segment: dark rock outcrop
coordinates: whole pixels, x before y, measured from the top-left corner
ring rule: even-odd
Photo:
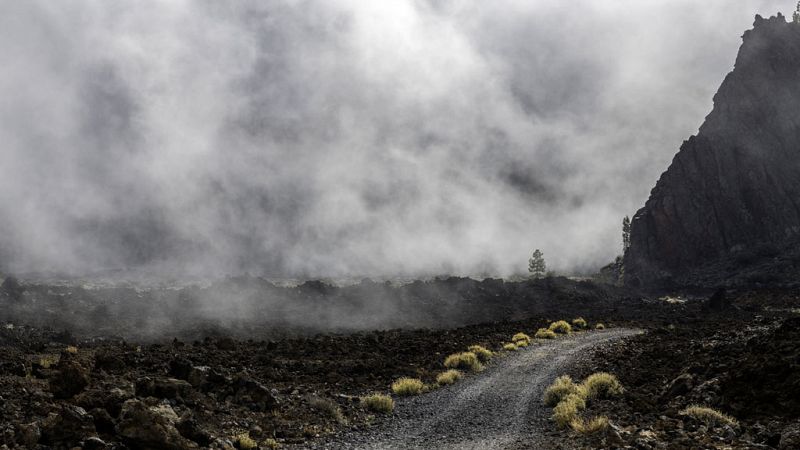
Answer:
[[[661,177],[643,208],[637,212],[632,222],[631,245],[625,256],[625,284],[651,286],[673,282],[683,284],[731,284],[730,278],[750,266],[761,264],[761,271],[777,270],[780,278],[800,279],[800,259],[780,260],[781,267],[775,269],[776,256],[792,253],[800,236],[800,24],[788,23],[781,14],[768,20],[756,15],[754,28],[746,32],[733,70],[725,79],[714,98],[714,107],[697,134],[685,141],[669,168]]]

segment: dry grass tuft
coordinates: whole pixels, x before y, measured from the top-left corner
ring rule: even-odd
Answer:
[[[78,353],[78,348],[75,346],[69,346],[65,348],[65,351],[70,354],[74,354],[73,355]]]
[[[581,434],[587,435],[605,432],[609,426],[609,419],[605,416],[599,416],[585,421],[583,418],[577,417],[574,420],[570,422],[570,427],[575,431]]]
[[[603,330],[605,329],[605,325],[602,323],[598,323],[595,325],[595,329],[598,330]]]
[[[308,398],[309,405],[313,408],[323,413],[337,422],[341,424],[346,424],[347,421],[343,414],[339,405],[332,400],[316,396],[312,396]]]
[[[572,320],[572,326],[578,329],[586,329],[588,325],[586,321],[586,320],[581,317]]]
[[[568,427],[578,416],[579,411],[583,410],[586,406],[584,398],[578,394],[570,394],[556,405],[553,410],[553,418],[560,427]]]
[[[473,345],[468,348],[469,352],[471,352],[475,354],[481,362],[487,362],[493,357],[493,352],[484,347],[480,345]]]
[[[559,334],[569,334],[572,332],[572,328],[570,324],[564,320],[560,320],[552,323],[549,327],[549,330]]]
[[[255,449],[259,446],[256,441],[250,437],[248,433],[243,433],[235,436],[234,441],[239,449],[246,450],[250,450]]]
[[[516,351],[517,349],[517,345],[513,343],[507,343],[503,344],[503,349],[507,351]]]
[[[46,355],[39,358],[39,364],[42,368],[47,369],[55,365],[59,362],[60,358],[55,355]]]
[[[464,375],[458,370],[454,369],[450,369],[441,373],[437,376],[436,381],[439,385],[450,385],[461,379]]]
[[[511,341],[517,344],[520,342],[524,342],[527,344],[529,344],[531,340],[530,336],[524,333],[521,332],[514,334]]]
[[[709,426],[717,426],[724,425],[737,426],[738,422],[737,419],[713,409],[697,405],[692,405],[681,411],[680,414],[685,415],[700,421]]]
[[[598,372],[587,377],[583,382],[581,386],[585,390],[586,398],[588,399],[609,397],[622,394],[625,391],[615,375],[604,372]]]
[[[404,377],[397,380],[391,385],[391,389],[394,394],[404,396],[418,395],[418,394],[422,393],[425,388],[424,384],[421,380],[413,378]]]
[[[555,339],[557,336],[555,332],[551,330],[543,328],[540,328],[535,334],[535,338],[540,339]]]
[[[551,407],[555,406],[569,395],[578,393],[579,387],[573,381],[569,375],[564,375],[557,378],[545,391],[543,399],[545,405]]]
[[[389,396],[381,394],[372,394],[360,398],[361,405],[374,412],[385,413],[389,413],[393,411],[394,407],[394,400]]]
[[[475,372],[483,370],[483,367],[475,353],[468,352],[459,353],[450,355],[445,359],[444,366],[451,369],[469,370]]]
[[[267,438],[263,443],[263,447],[267,449],[273,450],[278,448],[281,446],[280,445],[275,439],[271,438]]]

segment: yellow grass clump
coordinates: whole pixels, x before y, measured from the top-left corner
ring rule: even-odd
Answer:
[[[624,390],[617,377],[609,373],[603,372],[598,372],[587,377],[582,384],[587,399],[610,397],[622,394]]]
[[[271,438],[267,438],[263,443],[263,447],[272,450],[276,449],[280,447],[280,445],[275,439]]]
[[[559,334],[569,334],[572,332],[572,328],[570,324],[564,320],[560,320],[552,323],[549,327],[549,330]]]
[[[65,348],[65,351],[70,354],[77,354],[78,352],[78,348],[75,346],[69,346]]]
[[[570,422],[570,427],[578,433],[586,435],[601,433],[606,431],[609,426],[609,419],[605,416],[600,416],[587,420],[577,417]]]
[[[474,372],[481,371],[483,367],[475,353],[468,352],[459,353],[450,355],[444,360],[444,367],[452,369],[469,370]]]
[[[517,345],[513,343],[506,343],[503,345],[503,349],[507,351],[516,351],[517,349]]]
[[[480,345],[473,345],[468,348],[469,352],[471,352],[475,354],[481,362],[487,362],[493,357],[493,352],[484,347]]]
[[[524,333],[521,332],[514,334],[511,341],[517,344],[520,342],[524,342],[527,344],[529,344],[531,340],[530,336]]]
[[[581,317],[579,317],[572,320],[572,325],[574,328],[581,329],[585,329],[587,328],[587,324],[586,320]]]
[[[578,416],[579,411],[583,410],[586,406],[584,398],[578,394],[570,394],[556,405],[553,410],[553,418],[560,427],[568,427]]]
[[[681,411],[680,414],[693,418],[702,422],[708,426],[714,426],[727,425],[734,426],[738,425],[738,421],[734,418],[711,408],[697,405],[692,405]]]
[[[461,379],[463,375],[459,370],[453,369],[448,370],[441,373],[437,376],[436,381],[439,385],[450,385]]]
[[[602,323],[598,323],[595,325],[595,329],[598,330],[603,330],[605,329],[605,325]]]
[[[374,412],[385,413],[389,413],[393,411],[394,407],[394,400],[389,396],[381,394],[372,394],[360,398],[361,405]]]
[[[421,380],[412,378],[405,377],[397,380],[391,385],[391,389],[394,394],[404,396],[418,395],[422,392],[425,386]]]
[[[544,328],[540,328],[535,334],[535,338],[540,339],[553,339],[557,337],[555,332],[551,330]]]
[[[256,441],[250,437],[247,433],[236,435],[234,440],[236,443],[238,448],[244,450],[251,450],[257,448],[258,445]]]
[[[561,401],[570,395],[579,393],[579,386],[575,384],[569,375],[564,375],[557,378],[545,391],[543,399],[545,405],[552,407],[557,405]]]

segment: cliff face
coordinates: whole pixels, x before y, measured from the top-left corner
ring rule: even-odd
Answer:
[[[733,70],[725,79],[714,98],[714,107],[697,134],[684,142],[667,171],[662,174],[644,207],[638,211],[632,222],[631,245],[625,256],[625,282],[632,285],[647,285],[691,279],[691,272],[723,260],[750,261],[750,256],[764,248],[785,249],[793,245],[800,233],[800,24],[788,23],[781,14],[768,20],[756,15],[754,28],[746,32]],[[705,278],[712,283],[731,274],[715,273]],[[737,270],[736,265],[727,263],[724,270]]]

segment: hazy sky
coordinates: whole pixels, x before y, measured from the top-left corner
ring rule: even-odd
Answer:
[[[0,259],[7,270],[84,272],[105,268],[143,267],[153,271],[222,274],[249,271],[256,274],[310,276],[514,273],[524,271],[530,251],[541,247],[551,268],[568,271],[598,266],[620,253],[620,219],[640,207],[683,140],[696,131],[711,108],[713,94],[732,65],[744,31],[752,26],[754,14],[792,13],[794,1],[671,0],[667,1],[438,1],[410,0],[230,1],[17,1],[0,1]]]

